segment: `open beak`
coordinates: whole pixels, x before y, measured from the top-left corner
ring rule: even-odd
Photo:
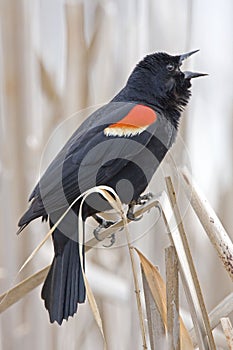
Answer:
[[[186,71],[184,72],[183,72],[185,76],[185,79],[189,79],[190,81],[190,79],[202,76],[206,76],[209,75],[205,73],[201,73]],[[185,54],[180,55],[180,58],[179,63],[182,64],[184,60],[185,60],[192,55],[198,52],[199,50],[200,49],[196,50],[195,50]]]

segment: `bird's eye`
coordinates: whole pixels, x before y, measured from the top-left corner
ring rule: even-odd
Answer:
[[[168,71],[173,71],[175,68],[174,64],[170,63],[166,66],[166,67]]]

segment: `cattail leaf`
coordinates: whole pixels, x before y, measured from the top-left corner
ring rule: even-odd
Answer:
[[[136,248],[134,248],[139,256],[141,264],[143,270],[150,289],[152,295],[160,313],[162,319],[164,323],[165,328],[167,328],[166,295],[166,287],[162,277],[156,267]],[[189,334],[180,316],[181,348],[183,350],[193,350],[194,348]]]

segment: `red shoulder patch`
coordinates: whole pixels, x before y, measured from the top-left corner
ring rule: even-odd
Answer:
[[[147,127],[155,122],[157,118],[155,111],[149,107],[144,105],[138,104],[131,109],[128,114],[116,123],[112,124],[108,127],[104,129],[105,136],[133,136],[140,133],[144,131]]]

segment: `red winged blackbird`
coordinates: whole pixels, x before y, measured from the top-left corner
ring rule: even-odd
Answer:
[[[140,196],[144,191],[156,170],[174,141],[177,133],[181,112],[188,102],[190,95],[191,79],[205,74],[200,73],[184,72],[180,70],[183,60],[199,50],[197,50],[186,54],[174,56],[163,53],[157,53],[148,55],[136,65],[124,88],[108,103],[90,115],[74,133],[46,170],[30,196],[31,205],[18,223],[20,232],[33,220],[41,216],[43,221],[49,219],[50,227],[54,224],[69,206],[80,194],[94,186],[107,185],[113,188],[119,195],[123,203],[129,204],[129,217],[133,219],[132,210],[132,205],[139,202]],[[56,320],[59,324],[77,311],[78,303],[85,302],[85,288],[80,264],[80,257],[84,263],[84,255],[79,257],[78,241],[77,218],[80,202],[79,200],[53,233],[54,251],[55,255],[49,272],[42,288],[42,295],[52,323]],[[83,207],[82,215],[84,222],[88,216],[93,216],[101,224],[101,218],[95,214],[110,209],[109,205],[100,195],[92,194],[86,201]]]

